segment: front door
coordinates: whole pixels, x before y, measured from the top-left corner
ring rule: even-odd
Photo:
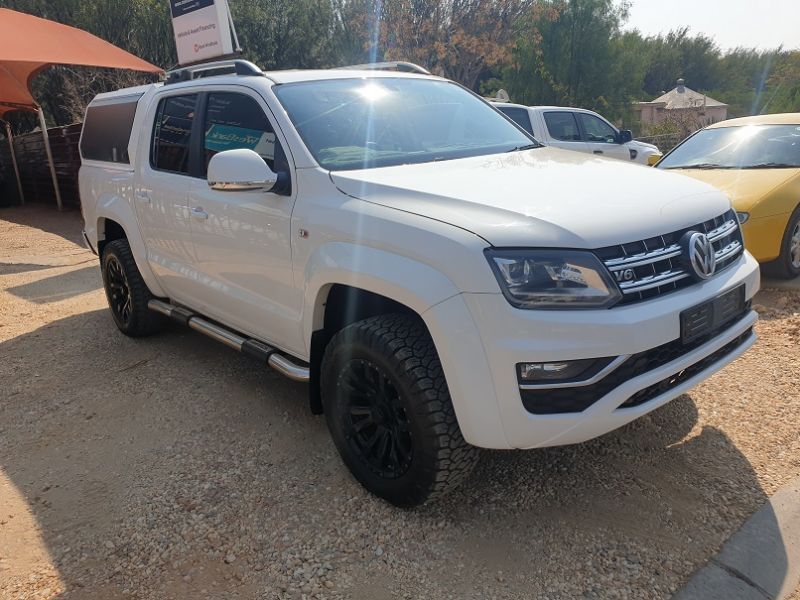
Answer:
[[[619,131],[604,120],[592,114],[579,112],[577,115],[585,134],[586,141],[592,153],[606,157],[629,161],[631,160],[630,151],[626,145],[619,143]]]
[[[199,296],[200,307],[207,315],[227,325],[289,351],[304,353],[299,324],[303,303],[301,290],[295,289],[291,261],[291,215],[295,200],[294,179],[291,175],[291,165],[261,98],[254,93],[221,89],[207,94],[205,101],[203,136],[203,175],[213,155],[221,151],[243,148],[255,150],[275,172],[284,172],[290,175],[292,189],[279,192],[221,191],[211,189],[204,178],[190,182],[189,194],[192,235],[203,292]]]
[[[570,150],[581,152],[590,152],[589,147],[582,139],[579,127],[575,116],[573,112],[565,111],[545,111],[543,116],[549,139],[548,145]]]

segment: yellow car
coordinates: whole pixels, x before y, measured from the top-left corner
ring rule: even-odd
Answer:
[[[715,186],[728,194],[739,216],[747,249],[775,275],[785,278],[800,276],[800,112],[739,118],[713,124],[688,138],[660,160],[656,167],[662,169],[674,169]]]

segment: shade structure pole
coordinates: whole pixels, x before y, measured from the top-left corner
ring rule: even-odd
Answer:
[[[46,122],[42,108],[39,105],[38,110],[38,115],[48,160],[58,208],[59,212],[63,210],[63,206],[52,154]]]
[[[24,194],[18,165],[15,154],[15,151],[13,143],[13,136],[10,124],[4,121],[5,125],[7,138],[9,143],[11,157],[13,166],[15,173],[21,204],[25,204]]]

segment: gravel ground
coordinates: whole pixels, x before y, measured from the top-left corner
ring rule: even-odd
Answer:
[[[486,452],[468,484],[442,502],[413,511],[400,511],[366,494],[342,466],[322,420],[307,411],[305,389],[200,335],[178,327],[151,339],[131,341],[117,332],[105,307],[96,259],[80,247],[80,215],[33,208],[0,210],[0,598],[347,598],[369,600],[396,598],[669,598],[778,487],[800,475],[800,345],[800,293],[767,291],[758,296],[760,342],[750,353],[695,390],[623,429],[583,445],[526,452]]]

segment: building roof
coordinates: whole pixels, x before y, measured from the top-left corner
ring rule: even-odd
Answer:
[[[638,104],[663,104],[665,109],[669,110],[702,107],[722,107],[728,105],[699,92],[693,90],[685,85],[683,80],[679,79],[676,87],[650,102],[642,102]]]
[[[737,118],[719,122],[709,126],[713,128],[731,127],[753,125],[796,125],[800,126],[800,113],[782,113],[780,114],[775,114],[761,115]]]

